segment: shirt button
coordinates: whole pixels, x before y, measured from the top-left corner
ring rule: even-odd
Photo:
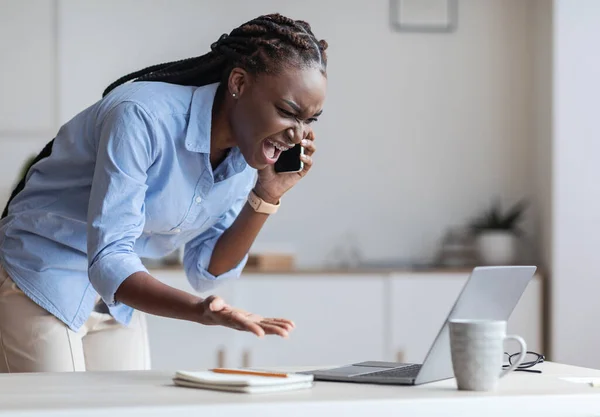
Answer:
[[[181,229],[179,228],[177,228],[175,229],[174,230],[175,233],[180,233],[181,231]]]
[[[200,204],[202,202],[202,198],[198,196],[198,197],[195,198],[195,202],[198,204]]]

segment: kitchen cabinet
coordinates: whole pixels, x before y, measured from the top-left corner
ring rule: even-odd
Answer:
[[[218,288],[215,293],[234,306],[268,317],[282,317],[292,319],[297,326],[288,339],[270,336],[260,339],[250,333],[151,316],[147,319],[153,369],[203,369],[218,366],[266,367],[271,366],[327,366],[367,360],[379,360],[421,362],[468,277],[468,272],[441,272],[359,273],[245,273],[243,277]],[[524,337],[530,350],[543,353],[543,278],[537,274],[530,283],[508,322],[508,331]],[[154,275],[169,285],[191,292],[191,288],[181,270],[157,270]]]
[[[423,361],[430,347],[468,278],[468,273],[428,273],[423,274],[399,274],[390,276],[390,312],[391,334],[388,357],[393,360],[419,363]],[[543,354],[542,311],[542,280],[537,275],[529,284],[509,320],[507,326],[507,333],[521,335],[525,340],[529,349]]]
[[[249,334],[239,334],[236,346],[241,353],[242,360],[238,365],[261,367],[295,364],[300,366],[323,365],[360,361],[366,358],[383,359],[385,350],[385,313],[383,300],[385,296],[385,277],[378,275],[351,276],[335,274],[325,275],[314,274],[286,275],[277,275],[248,277],[240,281],[235,289],[236,304],[241,308],[270,317],[282,317],[292,319],[296,326],[288,339],[273,337],[258,339]]]
[[[152,369],[163,370],[190,369],[204,369],[208,368],[234,365],[229,363],[231,350],[227,350],[235,343],[235,331],[218,326],[204,326],[192,322],[161,317],[151,315],[147,315],[148,334],[151,353],[151,363]],[[156,272],[154,276],[163,282],[178,289],[188,292],[194,292],[185,278],[183,271],[173,272]],[[224,286],[218,293],[227,301],[232,298],[232,287]]]

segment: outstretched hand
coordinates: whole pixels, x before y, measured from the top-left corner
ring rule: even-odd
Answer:
[[[237,330],[250,332],[259,337],[266,335],[276,335],[287,338],[290,331],[294,329],[295,325],[291,320],[280,318],[265,318],[259,315],[229,306],[221,297],[215,296],[209,296],[199,304],[200,312],[200,318],[199,322],[206,325],[218,325],[228,327]]]

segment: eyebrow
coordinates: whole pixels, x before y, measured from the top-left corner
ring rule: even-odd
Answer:
[[[302,110],[299,105],[292,101],[285,99],[282,100],[286,103],[298,113],[302,113]],[[321,110],[314,114],[313,117],[317,117],[321,115],[323,112],[322,108]]]

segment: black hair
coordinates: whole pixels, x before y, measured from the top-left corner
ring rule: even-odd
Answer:
[[[327,42],[316,38],[307,22],[288,18],[279,14],[261,16],[243,24],[228,34],[224,34],[211,45],[211,51],[201,56],[154,65],[121,77],[107,87],[103,94],[103,97],[118,86],[129,81],[160,81],[177,84],[200,86],[226,80],[232,68],[239,67],[253,74],[265,73],[274,75],[284,66],[308,67],[318,65],[325,74],[327,62],[326,50]]]

